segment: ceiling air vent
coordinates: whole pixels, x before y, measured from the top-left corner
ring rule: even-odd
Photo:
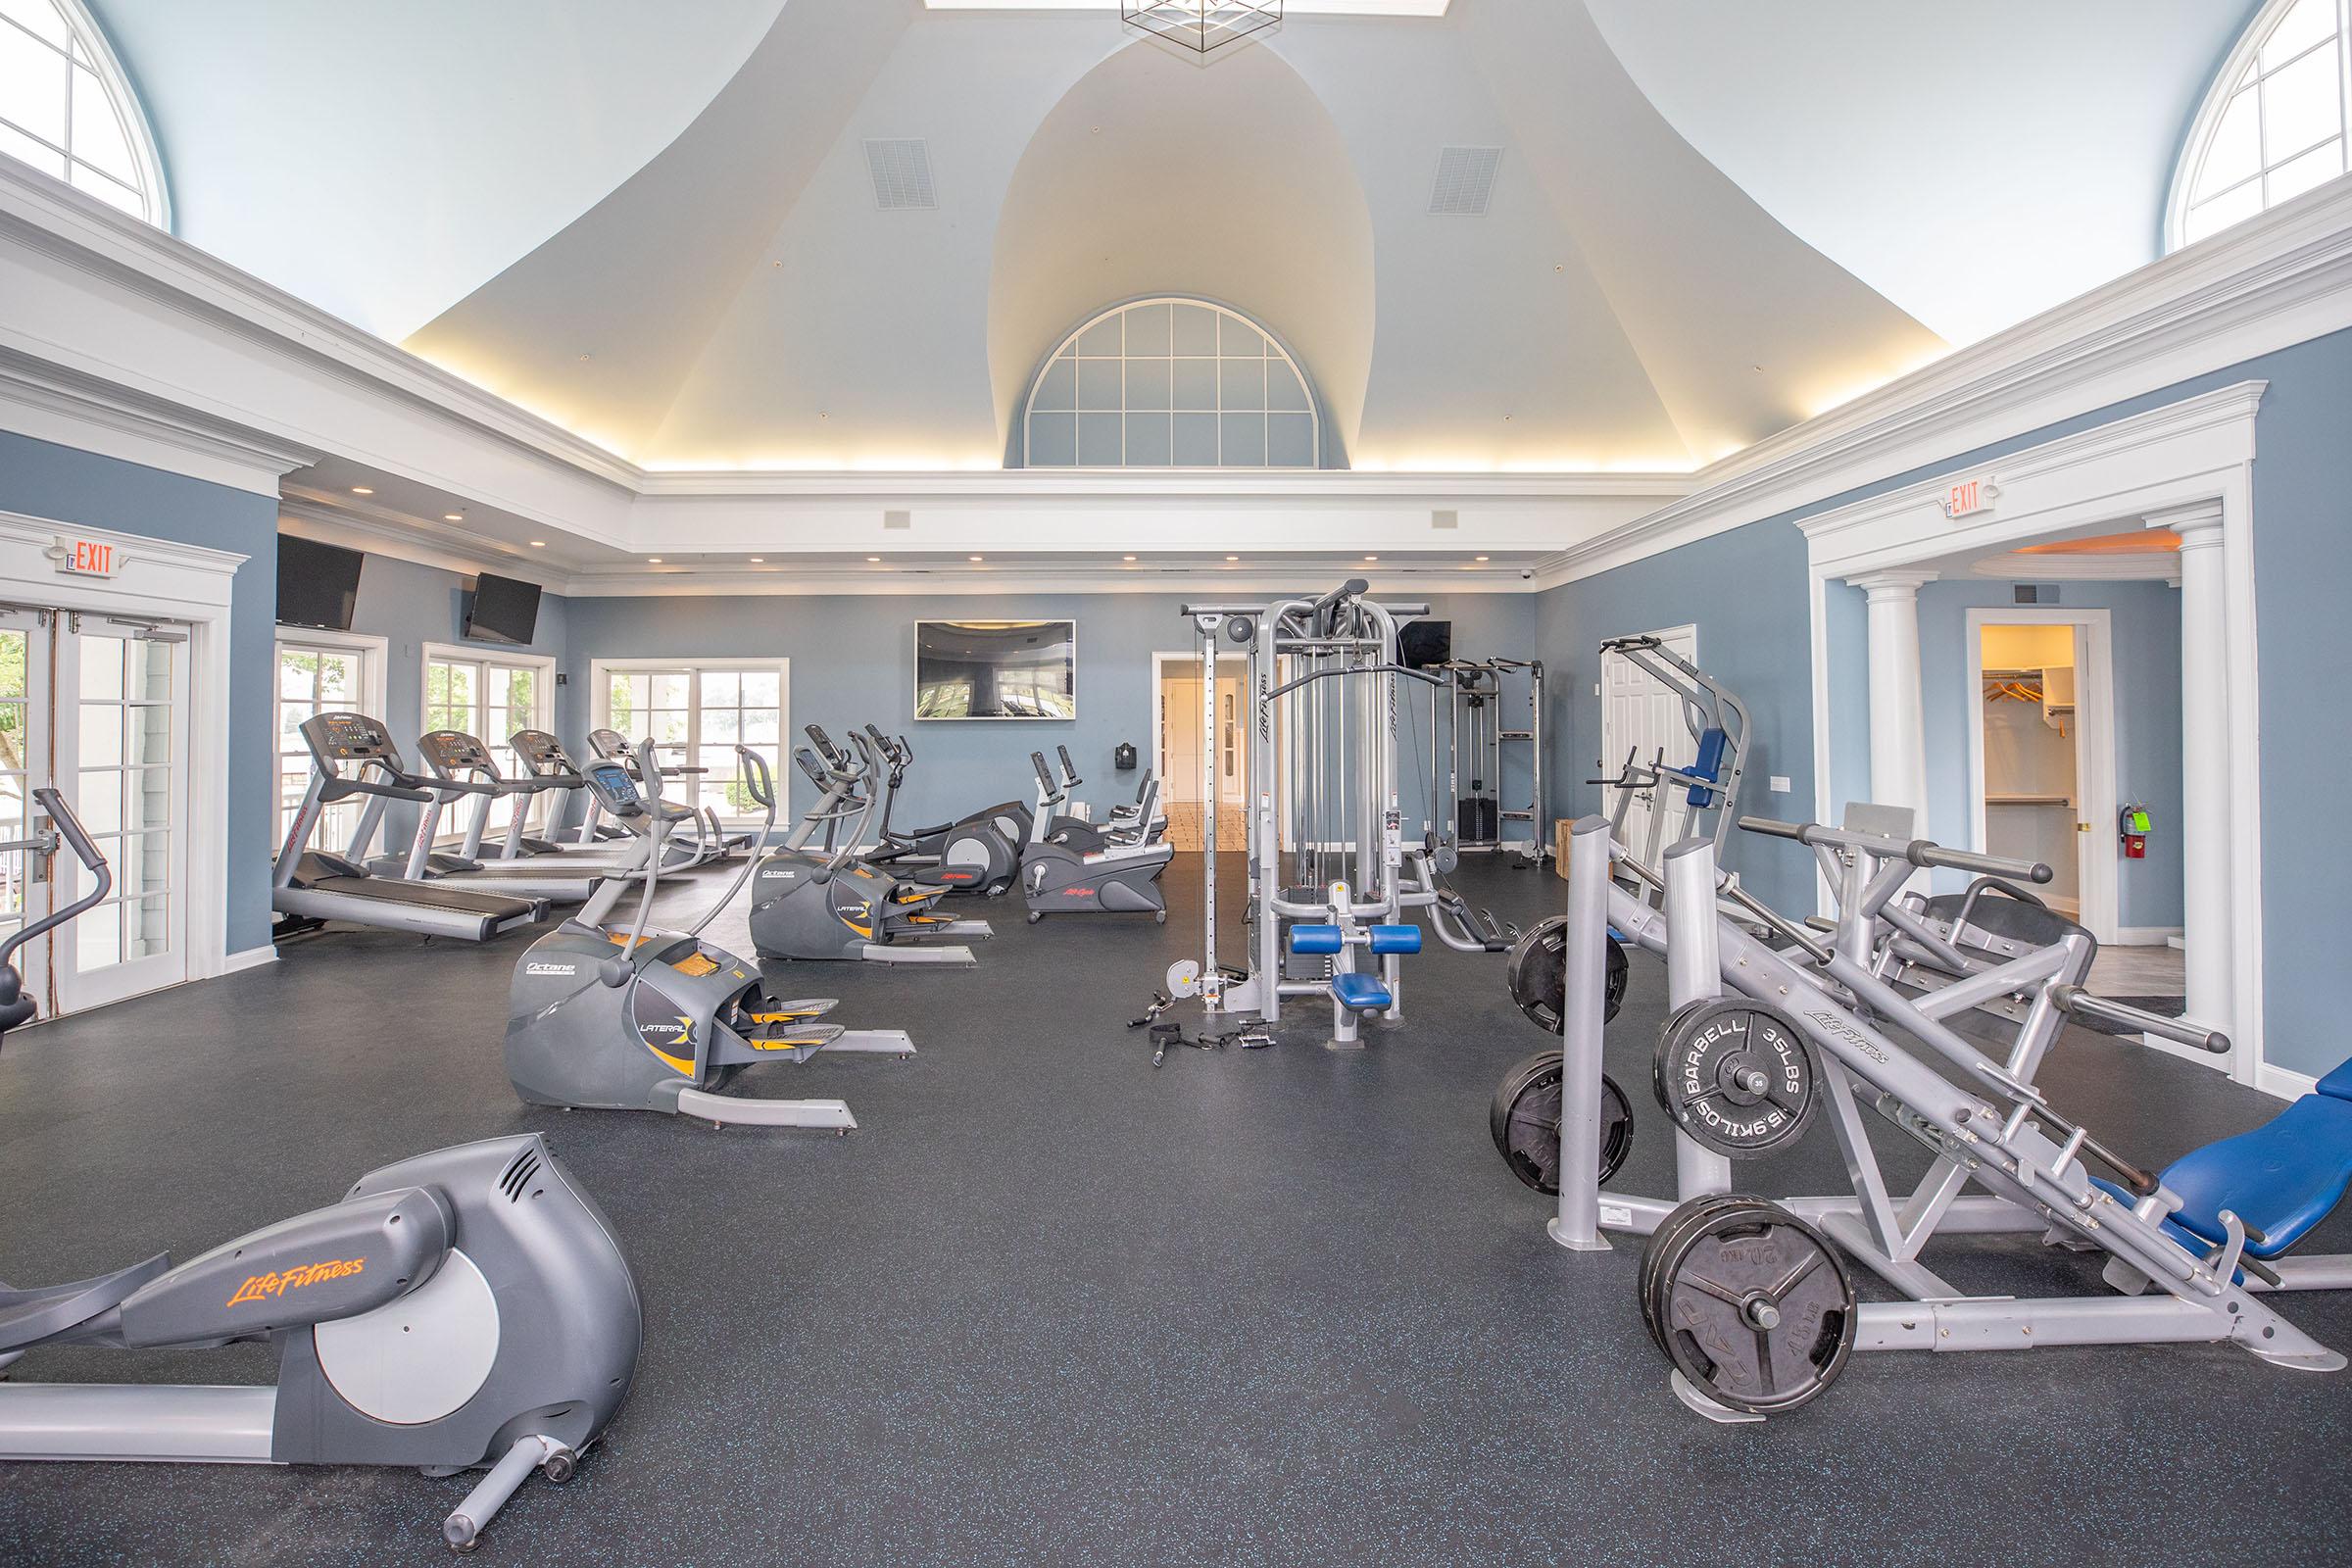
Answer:
[[[1431,514],[1433,528],[1443,530],[1458,528],[1458,510],[1434,510]]]
[[[937,207],[926,142],[920,139],[868,139],[863,142],[878,210],[925,210]]]
[[[1446,147],[1442,150],[1429,209],[1433,216],[1484,216],[1487,212],[1503,150],[1494,147]]]
[[[910,528],[911,515],[909,511],[900,510],[886,510],[883,515],[883,526],[887,529],[902,530]]]

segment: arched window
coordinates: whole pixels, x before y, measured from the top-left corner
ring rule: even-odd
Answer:
[[[2352,0],[2269,0],[2227,59],[2198,114],[2175,173],[2166,225],[2167,251],[2195,242],[2346,172],[2346,101],[2352,97]]]
[[[1030,389],[1022,419],[1024,465],[1031,467],[1310,468],[1319,466],[1320,429],[1315,400],[1302,370],[1279,342],[1252,321],[1221,306],[1192,299],[1154,298],[1111,308],[1073,331],[1048,360]]]
[[[0,0],[0,151],[159,226],[169,227],[169,209],[161,164],[149,123],[113,50],[82,0]]]

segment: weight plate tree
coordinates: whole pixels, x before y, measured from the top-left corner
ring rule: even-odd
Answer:
[[[1552,1035],[1560,1034],[1564,1001],[1566,939],[1566,916],[1554,915],[1537,924],[1512,947],[1507,960],[1506,977],[1511,996],[1524,1014],[1540,1028]],[[1630,965],[1623,945],[1613,937],[1607,941],[1603,1021],[1615,1019],[1628,990]]]
[[[1515,1065],[1502,1080],[1490,1106],[1490,1128],[1496,1147],[1514,1175],[1524,1184],[1545,1195],[1558,1195],[1563,1054],[1555,1050],[1536,1054]],[[1629,1099],[1612,1079],[1602,1076],[1598,1178],[1604,1185],[1619,1171],[1630,1150],[1633,1130]]]
[[[1837,1251],[1817,1231],[1778,1205],[1758,1198],[1701,1198],[1673,1211],[1654,1236],[1643,1259],[1643,1315],[1682,1376],[1706,1396],[1731,1409],[1771,1415],[1794,1409],[1821,1394],[1842,1369],[1853,1346],[1858,1318],[1851,1278]]]
[[[1750,1157],[1787,1146],[1802,1134],[1817,1104],[1817,1069],[1799,1028],[1777,1008],[1740,999],[1720,999],[1686,1005],[1666,1020],[1653,1059],[1653,1080],[1659,1103],[1685,1131],[1706,1148],[1732,1157]]]

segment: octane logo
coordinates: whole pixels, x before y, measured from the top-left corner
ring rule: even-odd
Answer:
[[[285,1271],[249,1276],[225,1304],[232,1307],[245,1302],[276,1299],[289,1291],[361,1274],[367,1265],[364,1258],[321,1261],[300,1265]]]
[[[575,976],[577,972],[576,964],[560,964],[534,960],[526,963],[524,971],[526,975],[537,976]]]

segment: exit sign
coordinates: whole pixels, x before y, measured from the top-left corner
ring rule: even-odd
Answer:
[[[122,559],[115,544],[93,540],[58,537],[44,553],[62,573],[112,578],[120,568]]]
[[[1951,484],[1940,501],[1947,517],[1956,518],[1990,510],[1999,493],[1989,478],[1975,478]]]

